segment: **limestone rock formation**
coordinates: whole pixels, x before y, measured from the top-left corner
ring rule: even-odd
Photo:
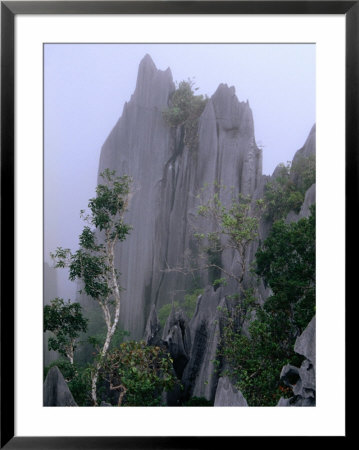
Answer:
[[[313,318],[301,335],[297,338],[294,349],[299,354],[300,354],[306,358],[302,363],[300,369],[289,364],[283,367],[280,377],[284,384],[293,390],[293,397],[287,399],[281,398],[277,406],[315,406],[316,380],[315,376],[316,366],[316,335],[315,316]]]
[[[180,380],[189,359],[189,352],[191,344],[188,325],[188,319],[182,310],[176,311],[174,307],[173,307],[164,327],[162,341],[166,346],[174,362],[174,368],[177,376]]]
[[[155,305],[153,305],[151,309],[150,315],[147,322],[145,331],[144,336],[144,340],[146,343],[146,345],[150,345],[157,346],[161,344],[162,343],[161,336],[161,329],[158,318]]]
[[[219,379],[215,397],[214,406],[248,406],[247,402],[243,395],[240,391],[235,388],[228,377],[220,377]]]
[[[198,300],[195,313],[189,324],[191,340],[191,347],[189,355],[189,361],[185,369],[182,379],[187,396],[203,397],[212,401],[214,400],[219,375],[216,370],[215,361],[217,357],[217,351],[220,341],[220,325],[221,315],[220,308],[225,308],[225,301],[222,288],[215,290],[212,286],[208,286],[203,294]]]
[[[57,366],[53,366],[49,371],[47,375],[44,383],[43,392],[43,406],[77,406],[75,401],[61,372]]]
[[[121,276],[122,293],[120,327],[129,332],[131,339],[144,339],[150,345],[166,345],[173,359],[176,374],[184,386],[183,392],[170,393],[164,397],[167,404],[176,404],[191,397],[204,397],[219,404],[238,402],[245,406],[246,401],[220,373],[221,361],[218,368],[214,362],[217,358],[221,334],[222,309],[230,308],[227,296],[237,290],[233,281],[215,290],[211,285],[208,273],[200,273],[196,282],[206,290],[198,299],[195,314],[190,321],[183,313],[173,308],[164,328],[160,331],[156,311],[169,302],[182,299],[185,292],[193,290],[193,280],[181,271],[167,269],[185,266],[184,256],[189,250],[195,256],[197,249],[193,234],[198,203],[195,195],[207,183],[210,195],[218,191],[220,200],[225,202],[230,194],[217,186],[233,187],[236,193],[252,196],[253,201],[262,198],[266,183],[276,175],[262,176],[262,153],[255,143],[253,118],[249,103],[239,101],[233,88],[222,83],[207,102],[198,122],[198,146],[194,149],[186,146],[183,127],[172,128],[165,123],[162,112],[169,106],[171,95],[175,89],[170,69],[163,71],[157,69],[150,56],[146,55],[140,63],[135,92],[124,107],[122,115],[103,145],[100,159],[99,174],[106,168],[134,177],[134,187],[126,221],[134,227],[127,239],[118,246],[119,271]],[[294,159],[313,155],[315,151],[315,125],[301,150],[297,152]],[[221,263],[225,270],[235,272],[239,269],[232,250],[221,255]],[[315,184],[307,192],[299,217],[307,216],[310,206],[315,200]],[[255,288],[256,295],[263,303],[271,291],[260,282]],[[260,236],[263,241],[268,234],[271,224],[263,220],[260,225]],[[253,260],[258,244],[253,244],[247,254],[248,266]],[[245,288],[252,287],[250,277],[245,276]],[[298,220],[297,214],[292,220]]]
[[[102,147],[99,172],[107,168],[131,175],[135,180],[134,193],[129,208],[127,220],[133,227],[131,234],[121,245],[119,256],[119,270],[122,274],[121,282],[124,289],[121,310],[121,327],[130,332],[132,338],[142,338],[153,303],[159,308],[168,301],[169,293],[190,289],[190,280],[177,273],[166,272],[165,268],[179,265],[186,250],[194,246],[192,238],[193,231],[192,226],[197,204],[196,195],[199,189],[207,183],[211,186],[216,182],[236,189],[244,194],[253,194],[261,178],[261,151],[255,144],[253,118],[248,102],[239,102],[232,87],[220,85],[214,95],[209,99],[199,120],[198,135],[199,144],[196,150],[190,149],[184,144],[183,130],[170,128],[164,121],[162,113],[168,106],[170,97],[175,88],[170,70],[162,71],[156,68],[150,56],[146,55],[140,64],[135,92],[129,102],[125,104],[122,115]],[[233,257],[223,263],[231,265]],[[203,274],[202,284],[206,285],[206,276]]]
[[[314,124],[302,148],[298,150],[294,156],[292,163],[294,164],[301,158],[307,158],[311,156],[314,156],[316,152],[316,124]]]

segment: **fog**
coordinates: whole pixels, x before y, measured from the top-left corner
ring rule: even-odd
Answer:
[[[241,102],[248,100],[254,116],[256,142],[263,150],[263,174],[271,174],[278,163],[289,161],[304,142],[315,120],[315,45],[307,44],[89,44],[46,44],[44,55],[44,260],[52,264],[49,253],[59,246],[75,250],[83,224],[80,218],[80,210],[86,208],[89,198],[94,195],[101,147],[107,136],[121,115],[124,103],[129,100],[135,88],[138,66],[145,53],[150,54],[157,68],[164,70],[170,66],[174,81],[193,79],[199,93],[211,96],[221,82],[235,87],[237,96]],[[74,298],[76,286],[68,282],[66,271],[58,271],[58,296]]]

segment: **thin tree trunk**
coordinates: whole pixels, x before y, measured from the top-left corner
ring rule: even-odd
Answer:
[[[114,319],[112,325],[111,324],[110,315],[108,310],[107,305],[101,305],[104,312],[107,329],[107,333],[105,342],[100,354],[100,359],[96,366],[95,371],[92,377],[92,381],[91,392],[93,402],[96,407],[97,403],[97,384],[99,372],[101,368],[102,364],[102,360],[106,355],[110,345],[113,336],[116,330],[119,319],[120,309],[120,293],[117,281],[115,269],[114,264],[114,247],[115,241],[111,241],[108,245],[108,257],[109,263],[111,270],[111,276],[114,290],[115,302],[116,305]]]

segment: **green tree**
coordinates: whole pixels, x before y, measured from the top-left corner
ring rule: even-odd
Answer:
[[[239,194],[235,194],[232,188],[228,207],[220,198],[220,191],[224,192],[226,187],[216,185],[217,192],[205,199],[204,193],[206,188],[203,189],[198,197],[200,201],[198,208],[198,216],[208,219],[208,224],[211,230],[206,232],[202,230],[195,233],[195,237],[204,244],[204,248],[209,262],[206,267],[212,267],[217,269],[227,276],[237,281],[239,288],[243,290],[243,281],[247,266],[247,259],[249,246],[258,239],[259,218],[262,205],[261,199],[252,205],[250,197]],[[234,261],[238,264],[240,269],[238,272],[225,270],[218,257],[225,249],[230,249],[234,251],[235,257]],[[213,257],[217,254],[217,258]]]
[[[257,272],[272,289],[273,294],[266,302],[265,309],[272,314],[285,314],[293,331],[297,335],[302,332],[315,313],[315,207],[312,205],[310,218],[303,218],[296,222],[288,224],[282,220],[275,223],[270,234],[256,255]]]
[[[279,169],[278,174],[275,179],[268,182],[265,188],[264,196],[265,212],[266,217],[274,222],[283,218],[291,211],[298,213],[303,203],[306,191],[311,185],[315,183],[315,154],[308,157],[299,157],[292,163],[282,164]]]
[[[268,182],[265,187],[264,198],[266,208],[265,213],[266,217],[272,220],[273,222],[280,219],[285,218],[287,214],[291,211],[298,213],[303,202],[304,198],[303,192],[299,191],[296,187],[290,176],[290,164],[285,165],[281,165],[278,176],[272,181]]]
[[[278,384],[278,380],[281,369],[287,362],[300,366],[299,357],[294,352],[295,339],[305,328],[315,313],[315,210],[312,206],[310,218],[304,218],[295,223],[286,224],[283,220],[275,223],[268,237],[256,254],[257,272],[271,288],[273,293],[262,306],[256,305],[256,318],[250,323],[248,335],[243,335],[232,319],[227,322],[224,328],[220,354],[229,362],[229,374],[236,380],[236,384],[246,397],[249,404],[257,406],[274,406],[286,390]]]
[[[221,277],[211,281],[216,285],[226,284],[228,279],[234,280],[238,287],[238,291],[232,298],[237,300],[236,305],[232,312],[242,326],[256,301],[253,295],[253,290],[244,288],[244,278],[248,270],[248,258],[250,246],[258,240],[259,220],[263,205],[263,200],[252,202],[249,196],[235,193],[232,187],[227,207],[220,198],[220,192],[225,193],[227,189],[223,186],[215,185],[217,192],[209,196],[205,194],[207,188],[203,188],[199,196],[200,202],[198,209],[199,216],[206,218],[210,231],[199,230],[195,235],[204,251],[202,258],[207,262],[198,265],[200,269],[206,268]],[[221,261],[221,255],[226,250],[233,251],[235,265],[230,269],[225,268]]]
[[[56,351],[61,355],[69,359],[70,363],[73,364],[74,360],[74,353],[76,346],[76,342],[81,332],[86,332],[87,328],[87,320],[83,317],[81,305],[78,303],[71,303],[70,299],[66,304],[62,298],[56,298],[49,303],[51,304],[44,307],[44,332],[49,331],[53,333],[54,337],[49,337],[48,342],[48,349]]]
[[[115,172],[107,169],[100,175],[105,183],[97,185],[95,197],[90,199],[88,204],[89,212],[81,211],[81,215],[88,224],[83,230],[79,238],[79,249],[74,253],[69,249],[58,247],[52,256],[55,261],[55,267],[69,267],[69,278],[72,282],[77,279],[82,281],[84,292],[98,302],[102,310],[107,330],[106,337],[93,371],[91,387],[92,402],[97,405],[97,387],[98,375],[102,365],[102,361],[108,350],[113,336],[117,327],[120,313],[121,297],[121,289],[119,281],[119,274],[116,268],[115,251],[117,243],[125,240],[131,228],[123,219],[128,206],[130,195],[131,178],[126,175],[118,177]]]
[[[159,406],[161,401],[161,395],[164,390],[172,390],[177,382],[177,380],[173,372],[172,361],[169,355],[163,348],[156,346],[146,346],[144,342],[129,341],[123,343],[116,349],[109,352],[104,359],[101,371],[101,377],[109,383],[110,389],[119,393],[117,406]]]
[[[191,149],[196,149],[198,144],[198,120],[203,111],[207,101],[207,99],[201,95],[195,95],[194,91],[199,88],[194,88],[194,82],[189,79],[186,81],[181,81],[176,89],[171,96],[169,108],[163,111],[163,118],[168,125],[175,128],[183,125],[184,133],[184,143]]]
[[[304,194],[316,181],[316,159],[315,155],[311,155],[307,157],[302,156],[295,159],[292,164],[290,174],[293,181],[298,190]]]

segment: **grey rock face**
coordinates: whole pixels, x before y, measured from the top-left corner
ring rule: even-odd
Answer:
[[[136,89],[129,102],[125,105],[122,116],[110,134],[102,148],[99,168],[100,172],[107,168],[131,175],[135,181],[135,191],[130,203],[127,222],[133,225],[131,235],[118,247],[119,270],[122,274],[121,283],[123,287],[120,323],[122,328],[131,332],[131,338],[141,338],[153,303],[159,307],[168,302],[169,293],[190,289],[190,281],[178,273],[165,272],[166,266],[175,267],[181,264],[186,249],[194,247],[192,226],[197,204],[195,196],[206,182],[212,187],[215,182],[231,187],[245,194],[253,194],[261,177],[261,151],[255,144],[252,112],[247,102],[239,102],[233,89],[221,84],[207,104],[199,120],[198,138],[200,143],[195,151],[184,146],[182,129],[173,130],[163,121],[162,112],[168,106],[169,98],[175,88],[170,70],[163,71],[157,70],[151,58],[147,54],[140,64]],[[208,277],[204,274],[200,284],[205,285]],[[233,257],[225,261],[229,269]]]
[[[221,84],[208,102],[199,120],[198,131],[198,149],[186,148],[183,127],[172,129],[164,122],[162,112],[168,107],[170,97],[175,88],[170,70],[159,71],[147,54],[140,64],[135,91],[129,102],[125,104],[122,115],[102,147],[99,172],[108,167],[120,174],[128,174],[134,178],[134,192],[132,196],[126,221],[133,226],[130,236],[117,247],[118,269],[121,274],[122,296],[120,320],[120,327],[130,332],[131,339],[144,338],[152,346],[161,341],[165,342],[175,362],[176,374],[182,379],[186,396],[204,397],[211,401],[215,398],[219,375],[215,370],[213,362],[217,357],[221,328],[221,316],[217,306],[227,307],[225,296],[227,292],[221,288],[214,290],[210,285],[198,301],[196,311],[190,322],[180,312],[172,311],[160,338],[154,306],[158,309],[169,302],[169,296],[176,300],[192,289],[191,280],[180,272],[165,270],[184,265],[183,256],[189,249],[195,256],[197,249],[193,234],[198,203],[195,195],[207,183],[209,187],[209,195],[214,193],[214,183],[234,188],[236,192],[259,199],[269,178],[262,176],[262,153],[255,142],[252,112],[247,102],[239,102],[232,87]],[[297,154],[307,156],[315,147],[315,126],[303,147]],[[222,255],[222,265],[226,271],[239,270],[230,251]],[[263,283],[257,288],[263,302],[269,294]],[[199,286],[209,285],[209,274],[200,274]],[[262,222],[261,227],[261,240],[268,233],[269,224]],[[231,195],[220,188],[219,195],[221,201],[225,201]],[[252,245],[248,254],[248,262],[252,261],[257,245]],[[308,193],[308,206],[311,198]]]
[[[49,370],[44,383],[43,394],[43,402],[44,406],[77,406],[77,405],[72,395],[62,374],[56,365]]]
[[[303,204],[299,213],[299,218],[308,217],[309,217],[310,213],[310,206],[311,206],[316,203],[316,184],[314,184],[306,191],[305,198]]]
[[[177,376],[180,380],[189,359],[189,352],[191,344],[188,323],[188,319],[182,310],[177,311],[173,308],[167,320],[163,331],[162,342],[166,345],[171,356],[174,362],[173,364]]]
[[[285,219],[287,223],[289,223],[296,222],[302,218],[308,218],[310,214],[310,207],[314,204],[316,203],[316,184],[313,184],[306,192],[305,196],[304,201],[298,214],[297,215],[294,211],[290,211]]]
[[[144,340],[146,343],[146,345],[150,345],[157,346],[161,344],[161,329],[158,318],[155,305],[153,305],[151,309],[150,315],[147,322],[144,336]]]
[[[303,147],[297,151],[293,159],[293,163],[294,165],[297,161],[297,160],[303,157],[307,158],[308,157],[315,155],[316,151],[316,124],[314,124],[305,142]]]
[[[315,316],[313,318],[301,335],[297,338],[294,349],[299,354],[306,357],[300,368],[290,365],[289,364],[283,367],[280,378],[286,386],[291,387],[294,395],[289,399],[285,399],[281,398],[277,406],[315,406],[316,380],[315,376],[316,364],[316,347],[315,343],[316,337]]]
[[[217,373],[214,361],[217,357],[217,351],[220,341],[220,335],[221,315],[219,308],[225,308],[225,300],[222,294],[222,287],[215,291],[212,286],[208,286],[203,295],[199,298],[195,313],[189,324],[191,340],[191,347],[189,355],[189,361],[185,369],[182,379],[187,396],[203,397],[210,401],[214,400],[219,375]]]
[[[131,338],[142,338],[146,321],[153,303],[151,295],[156,228],[156,217],[161,207],[161,183],[165,163],[170,159],[173,152],[170,129],[163,121],[162,112],[167,106],[169,97],[175,88],[170,70],[158,71],[148,54],[141,62],[139,69],[136,89],[129,102],[125,104],[122,116],[110,134],[102,148],[99,167],[99,173],[108,168],[116,170],[117,174],[129,174],[135,179],[134,192],[126,219],[134,228],[129,238],[118,247],[119,269],[122,275],[121,281],[123,288],[120,320],[121,327],[131,333]]]
[[[305,357],[315,368],[316,360],[316,320],[315,315],[306,328],[300,336],[296,340],[294,348],[295,352]]]
[[[214,406],[248,406],[247,402],[243,395],[240,391],[235,388],[228,377],[220,377],[219,379],[215,397]]]

